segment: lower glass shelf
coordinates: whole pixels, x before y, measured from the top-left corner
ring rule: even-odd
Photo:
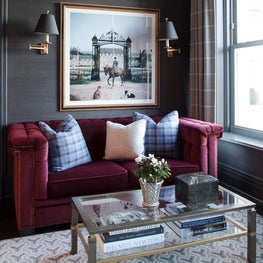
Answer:
[[[247,231],[246,227],[235,221],[230,217],[226,216],[227,224],[227,229],[205,234],[193,236],[184,238],[179,237],[167,224],[163,224],[165,233],[165,241],[157,244],[144,246],[143,247],[125,249],[113,252],[105,253],[102,252],[97,243],[97,262],[115,262],[121,260],[146,256],[150,255],[163,253],[174,250],[179,250],[188,247],[196,246],[204,244],[233,238],[241,236],[247,235]],[[85,233],[82,234],[85,235]]]

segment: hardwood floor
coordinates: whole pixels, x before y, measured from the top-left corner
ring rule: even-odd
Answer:
[[[10,199],[6,200],[1,200],[0,203],[0,240],[4,239],[11,238],[19,236],[19,232],[16,225],[15,212],[14,203],[13,199]]]
[[[15,213],[14,200],[12,199],[8,199],[3,200],[0,200],[0,240],[18,237],[21,236],[19,231],[17,227]],[[70,229],[70,223],[66,224],[47,227],[45,227],[36,229],[36,234],[44,233],[49,232],[67,229]]]

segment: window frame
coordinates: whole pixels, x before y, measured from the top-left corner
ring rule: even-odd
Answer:
[[[263,135],[263,131],[253,129],[239,126],[235,125],[235,69],[234,60],[235,50],[243,48],[256,46],[263,45],[263,40],[259,40],[251,41],[247,42],[237,43],[237,29],[236,25],[237,21],[236,8],[236,2],[239,0],[225,0],[223,5],[224,11],[224,20],[225,22],[223,26],[224,30],[224,59],[225,77],[226,91],[227,102],[225,105],[225,123],[227,127],[227,131],[238,135],[245,136],[250,138],[262,140]],[[229,116],[227,116],[227,112],[231,112]]]

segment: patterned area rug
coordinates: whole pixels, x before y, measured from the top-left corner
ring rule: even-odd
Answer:
[[[0,263],[54,263],[80,263],[87,262],[87,257],[81,243],[79,241],[78,250],[78,254],[74,255],[69,255],[71,241],[70,230],[64,230],[55,232],[5,240],[0,241]],[[247,241],[246,236],[229,240],[216,242],[209,244],[180,250],[147,257],[139,258],[123,261],[120,263],[151,263],[149,262],[162,263],[188,262],[197,263],[240,263],[247,262],[246,257]],[[257,214],[257,263],[263,262],[263,217]],[[246,225],[246,212],[244,211],[231,213],[231,214],[236,220]]]

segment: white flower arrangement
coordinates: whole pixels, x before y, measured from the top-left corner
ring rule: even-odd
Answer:
[[[155,183],[159,182],[163,179],[165,179],[171,176],[171,172],[167,162],[166,160],[158,158],[155,157],[154,154],[148,154],[148,156],[140,156],[135,159],[136,162],[138,166],[138,169],[134,171],[134,174],[139,178],[143,180],[148,183]]]

